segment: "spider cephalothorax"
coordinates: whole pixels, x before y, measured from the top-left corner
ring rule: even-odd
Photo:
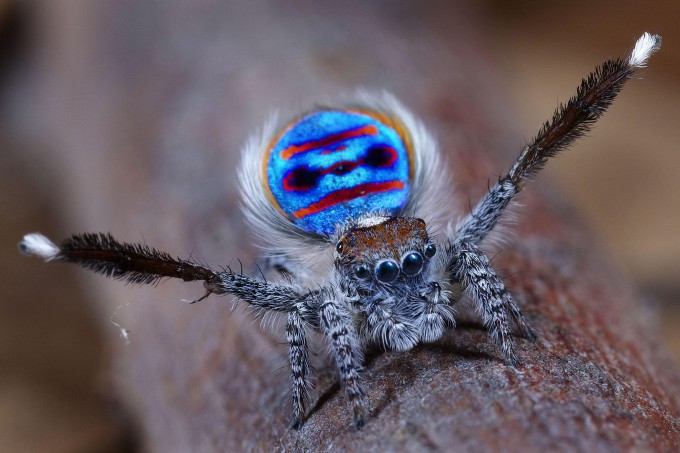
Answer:
[[[453,323],[452,311],[447,299],[440,301],[446,312],[436,316],[441,328],[435,338],[423,325],[431,314],[428,309],[431,294],[434,289],[439,298],[446,295],[430,276],[431,261],[436,252],[436,246],[430,239],[423,219],[411,217],[378,217],[363,220],[343,234],[336,245],[335,264],[339,276],[340,286],[346,296],[353,301],[361,338],[366,342],[375,342],[387,349],[408,350],[420,340],[431,341],[442,335],[446,319]]]
[[[359,376],[365,344],[378,344],[386,349],[409,350],[419,342],[434,342],[454,323],[453,305],[457,300],[449,289],[461,287],[474,305],[507,364],[518,364],[511,332],[530,339],[536,336],[480,246],[524,184],[547,160],[589,130],[590,126],[601,116],[629,77],[660,47],[660,37],[644,33],[627,59],[608,60],[581,83],[575,97],[559,108],[520,155],[506,176],[500,179],[472,211],[454,226],[450,220],[459,216],[447,208],[451,196],[446,167],[434,141],[419,121],[390,95],[361,95],[339,107],[317,109],[283,124],[273,121],[246,145],[240,175],[246,217],[265,251],[269,270],[282,277],[275,281],[230,271],[217,271],[191,260],[180,260],[143,245],[122,243],[105,234],[74,235],[58,246],[38,233],[26,235],[20,245],[21,251],[51,260],[75,262],[91,270],[134,283],[149,284],[165,277],[203,281],[207,292],[199,301],[211,294],[230,294],[261,311],[285,313],[291,368],[294,424],[298,427],[304,419],[309,387],[309,355],[306,332],[313,329],[327,336],[357,427],[365,423],[366,403]],[[438,246],[428,232],[434,229],[447,232]],[[328,251],[335,248],[331,263]]]

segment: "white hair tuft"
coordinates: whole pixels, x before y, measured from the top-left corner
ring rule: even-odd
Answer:
[[[660,49],[661,43],[661,37],[658,35],[652,35],[646,31],[637,41],[629,57],[628,64],[633,67],[639,67],[637,68],[645,67],[647,62],[651,55]]]
[[[19,244],[19,250],[26,255],[35,255],[49,261],[55,258],[60,251],[59,247],[45,236],[39,233],[31,233],[24,236],[24,237]]]

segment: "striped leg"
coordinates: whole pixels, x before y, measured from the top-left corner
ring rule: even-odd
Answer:
[[[289,312],[286,330],[287,339],[289,346],[289,352],[292,375],[293,422],[293,428],[298,429],[302,424],[305,413],[305,407],[309,397],[307,377],[309,373],[309,355],[303,318],[297,312]]]
[[[352,408],[354,423],[357,428],[361,428],[364,424],[365,406],[365,395],[360,385],[359,370],[363,359],[359,341],[350,317],[341,304],[334,300],[327,300],[320,308],[320,325],[323,333],[330,339],[331,347],[340,375],[341,382]]]
[[[519,362],[514,351],[514,344],[511,334],[511,322],[515,323],[521,335],[532,339],[536,336],[513,299],[507,291],[501,279],[493,270],[487,257],[475,244],[468,242],[456,242],[450,246],[447,252],[451,254],[452,268],[451,267],[452,278],[462,283],[463,287],[469,291],[473,299],[478,305],[485,325],[494,341],[500,345],[504,359],[509,365],[517,365]]]

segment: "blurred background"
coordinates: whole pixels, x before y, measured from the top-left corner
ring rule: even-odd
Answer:
[[[100,183],[98,175],[79,175],[74,185],[74,172],[88,171],[65,164],[59,151],[74,145],[59,130],[76,125],[87,132],[88,117],[115,111],[127,89],[146,96],[138,87],[153,83],[153,74],[137,77],[137,87],[120,86],[128,73],[145,65],[146,50],[173,36],[172,22],[163,17],[163,3],[146,2],[134,7],[112,8],[109,2],[67,2],[0,0],[0,267],[3,283],[0,289],[0,451],[119,451],[137,448],[134,422],[119,415],[114,398],[107,397],[109,363],[106,345],[113,333],[109,325],[104,333],[100,320],[112,315],[88,303],[101,288],[82,273],[64,266],[43,267],[38,261],[19,257],[15,244],[25,232],[39,230],[57,237],[84,229],[115,230],[118,226],[92,223],[112,207],[81,201],[112,185]],[[504,125],[514,151],[550,116],[558,101],[566,101],[582,77],[605,58],[621,56],[644,30],[663,35],[663,50],[652,58],[650,67],[641,73],[644,82],[631,83],[589,137],[562,158],[552,161],[541,178],[551,181],[575,207],[639,291],[641,300],[658,310],[662,334],[677,361],[680,357],[680,186],[676,182],[680,164],[678,121],[680,112],[680,33],[677,24],[679,1],[636,2],[614,1],[490,1],[464,3],[462,8],[482,42],[473,44],[481,59],[497,71],[487,82],[506,96],[496,101],[512,114]],[[102,148],[95,138],[110,137],[106,147],[121,154],[115,158],[103,155],[125,203],[140,203],[134,191],[143,186],[144,172],[124,161],[137,150],[115,128],[75,138],[78,149]],[[200,139],[192,144],[193,125],[202,107],[186,105],[179,121],[186,129],[177,131],[177,140],[200,153]],[[352,81],[351,59],[325,52],[317,61],[320,72],[341,65],[347,69],[342,78]],[[144,121],[146,111],[137,111],[128,118],[126,113],[110,118],[117,127],[146,129],[155,123]],[[117,52],[116,46],[125,46],[128,66],[106,66],[111,62],[95,53]],[[248,134],[216,124],[209,133],[231,135],[238,142]],[[219,83],[219,77],[248,77],[248,68],[238,68],[243,73],[216,73],[208,83]],[[70,107],[83,101],[77,97],[86,97],[89,110],[74,116]],[[214,102],[219,110],[229,99],[192,99],[194,103]],[[89,70],[70,71],[84,59],[93,63]],[[108,33],[99,45],[90,44],[101,28]],[[293,2],[302,12],[314,7],[314,2]],[[138,105],[159,103],[151,91]],[[440,2],[421,2],[422,8],[436,11]],[[430,15],[433,26],[447,27],[435,14]],[[250,80],[244,85],[256,93],[259,80]],[[138,226],[141,235],[151,236],[150,225]],[[180,87],[192,74],[183,74],[174,82]],[[172,64],[171,54],[167,61],[155,62],[156,68]],[[256,127],[263,118],[258,116],[246,121]],[[188,24],[198,31],[208,24]],[[134,224],[134,219],[120,219],[120,224]],[[210,1],[201,1],[195,7],[209,7]],[[109,16],[104,13],[113,8],[120,14]],[[196,65],[204,64],[197,51]]]

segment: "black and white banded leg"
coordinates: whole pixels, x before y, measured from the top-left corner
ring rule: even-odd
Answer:
[[[533,339],[535,335],[513,299],[506,289],[501,279],[492,268],[486,255],[473,243],[464,241],[452,243],[447,251],[451,256],[453,266],[449,269],[451,273],[451,278],[462,283],[463,287],[478,305],[478,310],[482,316],[483,322],[495,343],[499,344],[505,361],[509,364],[515,365],[519,363],[514,350],[514,343],[512,339],[512,323],[516,325],[521,335]]]
[[[309,374],[309,354],[305,328],[305,323],[302,317],[296,312],[289,312],[286,328],[286,334],[289,347],[289,354],[291,367],[292,379],[293,421],[293,426],[296,430],[300,427],[304,419],[306,405],[309,398],[309,384],[307,379]]]
[[[329,339],[332,352],[340,375],[340,379],[352,409],[355,427],[361,428],[365,421],[365,395],[360,383],[359,371],[363,360],[360,343],[354,328],[350,314],[342,304],[333,299],[328,299],[321,306],[319,312],[320,326],[322,331]]]

